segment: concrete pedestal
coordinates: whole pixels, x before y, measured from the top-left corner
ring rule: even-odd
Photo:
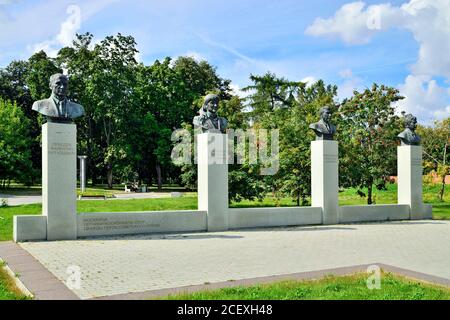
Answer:
[[[223,231],[228,230],[228,170],[227,157],[228,143],[227,135],[215,133],[204,133],[197,136],[197,143],[198,179],[198,210],[203,211],[207,211],[207,231]]]
[[[47,240],[72,240],[77,238],[76,194],[76,125],[70,124],[47,123],[43,125],[42,136],[42,179],[43,215],[47,217]]]
[[[325,140],[321,141],[313,141],[311,145],[311,181],[312,207],[321,207],[323,211],[323,224],[328,225],[339,224],[338,188],[338,142]]]
[[[422,185],[423,174],[422,159],[422,146],[398,146],[398,204],[405,204],[410,206],[410,216],[411,220],[432,219],[432,214],[429,206],[423,204],[422,193],[423,190]]]

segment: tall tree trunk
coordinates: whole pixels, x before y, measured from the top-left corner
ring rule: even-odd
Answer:
[[[107,178],[108,188],[111,189],[113,188],[113,175],[112,164],[108,164],[107,167]]]
[[[443,201],[444,197],[445,188],[446,182],[446,175],[444,174],[442,178],[442,184],[439,196],[440,201]]]
[[[156,165],[157,181],[158,187],[158,191],[162,191],[162,180],[161,167],[158,161]]]
[[[373,203],[372,196],[372,192],[373,184],[371,183],[368,187],[368,205],[372,205]]]
[[[300,193],[298,193],[297,196],[297,201],[296,199],[297,205],[299,208],[300,206]]]

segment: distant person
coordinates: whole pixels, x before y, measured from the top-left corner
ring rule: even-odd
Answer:
[[[38,101],[33,104],[32,109],[33,110],[38,112],[46,117],[48,122],[63,123],[72,123],[74,119],[81,117],[85,114],[84,108],[80,105],[70,101],[67,99],[68,85],[68,78],[62,74],[55,74],[50,77],[50,83],[49,83],[52,93],[50,98]]]

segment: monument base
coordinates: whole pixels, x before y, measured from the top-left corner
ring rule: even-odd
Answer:
[[[43,202],[43,215],[47,217],[47,240],[73,240],[77,238],[76,192],[76,170],[77,166],[76,159],[76,124],[47,123],[43,125],[42,136],[42,180],[43,188],[42,192]]]
[[[413,220],[432,219],[431,206],[424,204],[422,198],[423,187],[422,186],[423,173],[422,160],[422,156],[423,150],[421,146],[398,146],[398,204],[405,204],[410,206],[410,219]]]
[[[228,142],[227,135],[215,133],[205,133],[197,135],[198,169],[198,210],[207,212],[207,231],[224,231],[228,230],[228,164],[227,158]]]
[[[13,238],[14,242],[38,241],[42,241],[47,240],[47,217],[41,215],[39,216],[14,216],[13,221]]]
[[[322,208],[323,214],[323,224],[328,225],[339,224],[338,189],[338,142],[329,140],[321,140],[319,141],[313,141],[311,145],[311,185],[312,207],[318,207]]]

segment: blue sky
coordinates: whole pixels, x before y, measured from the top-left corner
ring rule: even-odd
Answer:
[[[450,60],[441,55],[450,45],[441,44],[449,41],[450,0],[403,0],[354,2],[343,0],[318,0],[312,1],[290,0],[251,0],[241,1],[172,0],[158,1],[130,0],[64,1],[0,0],[0,67],[6,65],[13,59],[27,59],[35,50],[44,49],[51,54],[72,39],[75,33],[92,32],[98,41],[105,36],[119,32],[135,36],[140,52],[139,59],[147,64],[167,56],[191,55],[200,59],[205,59],[215,66],[221,76],[232,80],[237,89],[249,84],[249,73],[258,74],[270,71],[293,80],[323,79],[340,87],[339,95],[341,99],[350,95],[353,89],[361,89],[377,82],[397,87],[408,97],[398,108],[417,114],[420,120],[427,123],[450,115],[450,99],[448,85],[450,74]],[[365,26],[369,16],[379,19],[375,29]]]

